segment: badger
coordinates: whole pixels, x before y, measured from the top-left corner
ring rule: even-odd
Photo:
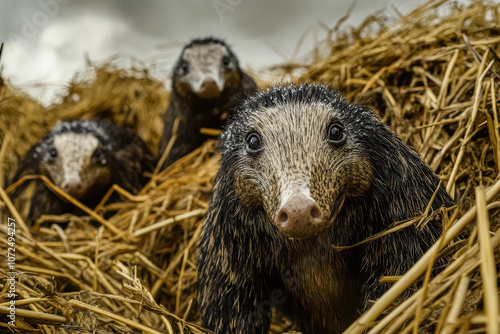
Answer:
[[[136,193],[144,186],[148,179],[145,173],[153,172],[155,159],[144,142],[132,131],[103,120],[76,120],[59,123],[43,138],[28,151],[21,160],[17,171],[12,181],[12,183],[26,175],[44,175],[61,189],[91,208],[99,203],[102,198],[112,185],[116,184],[132,193]],[[42,214],[61,214],[66,213],[81,214],[75,207],[52,192],[41,180],[37,179],[32,181],[26,181],[14,191],[13,198],[29,225],[33,224]],[[116,195],[111,201],[119,199]],[[32,191],[26,191],[31,187]]]
[[[381,277],[403,275],[442,234],[439,224],[428,224],[422,228],[410,226],[372,241],[341,251],[336,251],[332,246],[353,245],[392,226],[394,222],[406,220],[424,212],[433,194],[437,193],[431,209],[452,206],[452,201],[435,174],[408,145],[386,127],[367,106],[350,103],[329,87],[310,84],[275,87],[245,100],[235,112],[220,139],[221,163],[199,242],[198,267],[198,300],[203,326],[215,332],[237,334],[268,333],[271,313],[274,308],[287,315],[303,333],[340,333],[390,287],[380,282]]]
[[[199,146],[210,137],[200,133],[201,128],[208,128],[221,129],[227,116],[238,102],[240,97],[257,91],[257,87],[253,79],[240,69],[238,59],[231,49],[224,41],[214,38],[194,39],[184,47],[179,58],[174,65],[172,83],[169,106],[163,118],[164,128],[160,144],[160,153],[165,150],[174,132],[176,133],[177,137],[162,167],[166,167]],[[175,119],[179,119],[178,128],[174,129]]]

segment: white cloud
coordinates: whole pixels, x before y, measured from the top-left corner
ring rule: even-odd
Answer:
[[[156,52],[155,47],[161,40],[137,34],[128,23],[121,18],[101,15],[97,13],[87,13],[77,17],[61,19],[50,23],[33,39],[6,48],[2,62],[4,66],[4,74],[14,85],[23,86],[35,97],[44,100],[45,104],[51,100],[56,92],[60,91],[61,87],[72,78],[75,72],[82,69],[84,62],[84,55],[88,54],[91,60],[104,60],[118,53],[140,57],[151,56],[152,52]],[[35,83],[43,83],[48,84],[46,88],[38,87]]]

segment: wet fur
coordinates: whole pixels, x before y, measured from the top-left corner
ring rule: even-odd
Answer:
[[[179,125],[176,132],[178,136],[162,168],[164,168],[201,145],[206,139],[214,138],[199,133],[201,128],[207,128],[222,129],[224,118],[236,104],[239,96],[255,92],[257,87],[254,81],[240,69],[237,57],[225,43],[218,39],[209,38],[195,40],[185,46],[178,61],[174,67],[171,92],[169,106],[163,118],[164,128],[160,145],[160,154],[165,150],[172,136],[173,126],[176,118],[179,118]],[[214,99],[201,99],[192,92],[186,83],[180,83],[182,75],[180,68],[181,61],[186,50],[210,44],[219,45],[225,49],[235,65],[235,69],[227,72],[225,76],[225,86],[220,96]]]
[[[402,275],[415,263],[440,235],[440,227],[430,224],[420,230],[412,226],[360,246],[339,252],[333,251],[330,245],[351,245],[388,228],[394,222],[404,220],[423,212],[439,183],[439,179],[408,145],[393,133],[365,106],[348,103],[335,92],[325,86],[305,85],[281,87],[255,95],[239,108],[223,134],[221,141],[222,161],[200,240],[198,261],[199,301],[203,326],[218,333],[268,333],[272,305],[284,311],[303,333],[340,333],[391,286],[379,283],[381,276]],[[310,182],[312,196],[325,211],[329,211],[339,192],[346,194],[346,200],[336,220],[316,237],[304,240],[292,240],[281,234],[272,222],[281,197],[280,181],[285,178],[297,183]],[[316,122],[324,122],[329,112],[331,119],[343,122],[349,139],[344,147],[329,151],[321,144],[310,146],[321,133],[302,133]],[[262,156],[251,159],[246,156],[244,139],[251,127],[267,134],[272,132],[269,128],[282,123],[299,133],[281,131],[283,137],[279,139],[280,125],[271,140],[263,135],[264,149]],[[453,203],[442,186],[432,206],[433,210]],[[300,126],[295,123],[300,114],[292,110],[296,108],[304,110]],[[265,152],[266,144],[273,146],[272,152]]]
[[[48,167],[43,159],[50,149],[54,147],[54,140],[57,136],[66,135],[89,135],[95,137],[106,161],[106,166],[97,166],[86,158],[81,174],[82,182],[91,185],[84,197],[79,200],[91,208],[98,203],[113,184],[117,184],[131,193],[137,193],[145,184],[148,180],[144,173],[152,172],[154,165],[154,158],[142,140],[132,131],[105,121],[79,121],[63,122],[58,125],[27,152],[21,160],[20,165],[11,183],[26,175],[45,175],[57,185],[60,178],[61,167],[58,160]],[[32,224],[43,214],[61,214],[66,213],[81,214],[82,212],[53,193],[41,180],[36,179],[32,181],[27,181],[13,192],[13,197],[16,207],[20,208],[28,224]],[[120,198],[116,195],[109,200],[115,201]]]

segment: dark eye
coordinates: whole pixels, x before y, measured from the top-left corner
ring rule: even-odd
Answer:
[[[228,66],[230,63],[230,58],[227,56],[225,56],[222,58],[222,62],[224,66]]]
[[[183,72],[188,72],[189,68],[189,66],[187,62],[186,61],[182,61],[180,65],[180,69],[181,68]]]
[[[249,134],[246,138],[246,151],[249,153],[255,153],[259,152],[262,148],[262,143],[261,138],[259,134],[255,132]]]
[[[49,153],[49,157],[52,159],[53,159],[57,158],[58,154],[57,150],[55,148],[51,148],[53,149],[50,149],[48,153]]]
[[[332,144],[337,145],[341,145],[345,142],[346,138],[346,133],[345,135],[344,129],[340,124],[336,123],[333,123],[329,126],[328,131],[328,139]]]
[[[96,159],[100,159],[102,157],[103,153],[101,149],[100,148],[96,148],[93,154],[92,158]]]
[[[96,148],[92,156],[92,159],[96,160],[103,165],[106,164],[106,160],[104,156],[104,153],[102,149],[98,147],[99,148]]]

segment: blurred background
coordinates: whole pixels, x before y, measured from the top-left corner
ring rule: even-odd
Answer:
[[[183,45],[194,37],[216,36],[226,39],[239,57],[243,67],[258,70],[264,67],[293,60],[303,60],[317,42],[327,37],[328,29],[332,27],[353,8],[343,26],[358,25],[365,17],[380,11],[395,18],[410,11],[423,2],[416,0],[365,0],[351,1],[329,0],[296,1],[284,0],[188,0],[178,1],[152,0],[145,2],[126,0],[102,1],[98,0],[40,0],[34,1],[0,0],[0,41],[6,42],[2,58],[3,74],[13,85],[22,86],[33,96],[48,104],[60,88],[72,78],[75,72],[85,67],[86,59],[99,62],[116,55],[123,62],[138,59],[153,70],[153,75],[162,80],[167,80],[173,63]]]

